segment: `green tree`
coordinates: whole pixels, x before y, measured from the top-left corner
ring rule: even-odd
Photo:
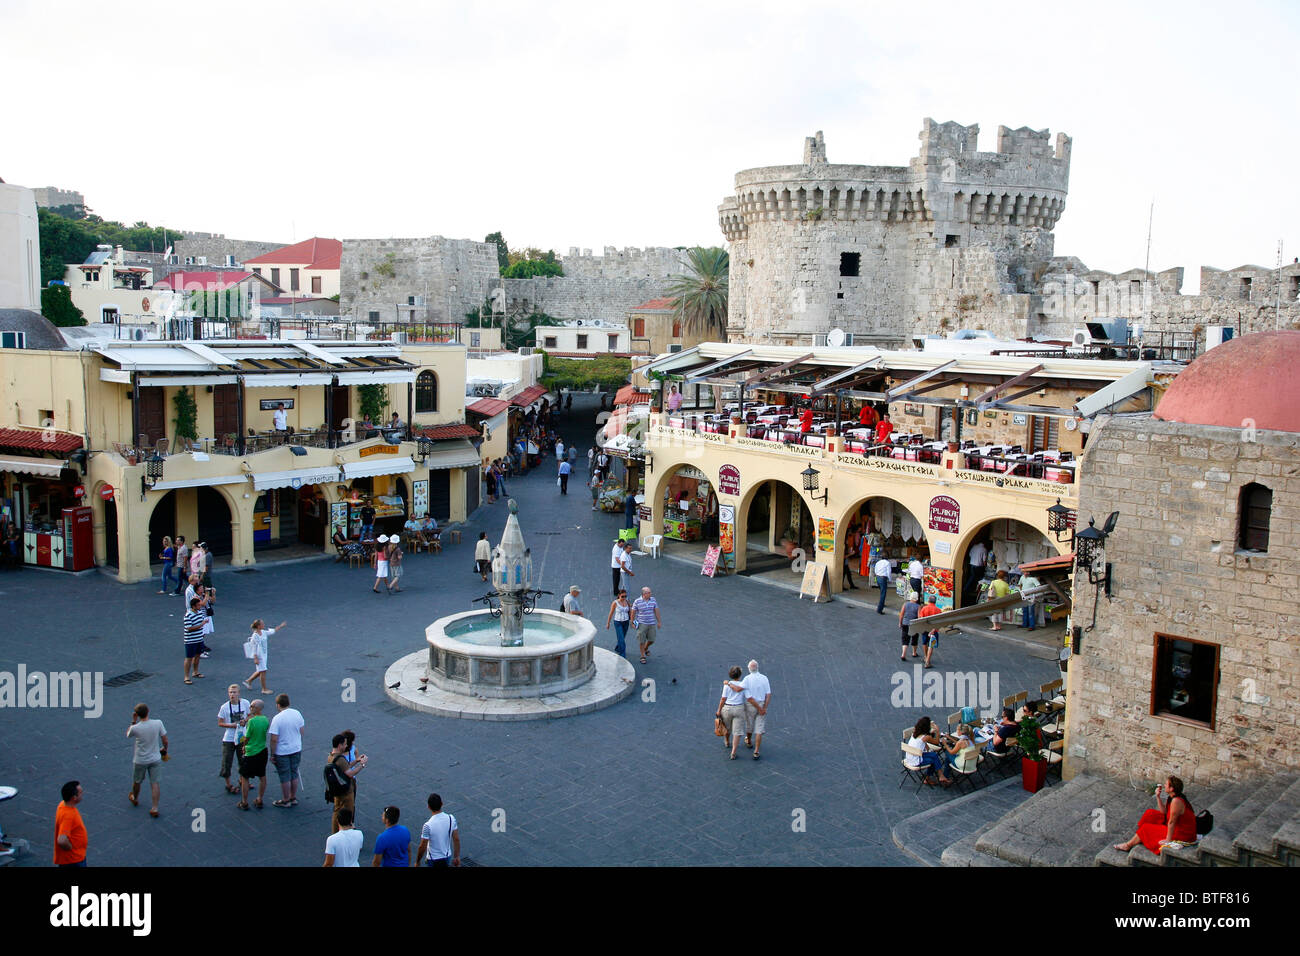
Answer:
[[[161,227],[153,227],[141,221],[129,227],[117,222],[106,221],[92,213],[83,218],[71,218],[43,208],[38,210],[42,285],[63,279],[67,265],[82,263],[98,244],[121,245],[125,250],[163,252],[168,246],[185,235],[182,231]],[[72,207],[60,207],[66,210]]]
[[[175,438],[179,439],[186,438],[193,440],[197,439],[197,405],[190,389],[182,386],[176,393],[173,398],[175,417],[173,421]]]
[[[485,243],[492,243],[496,245],[499,268],[499,272],[502,273],[510,266],[510,254],[508,246],[501,232],[497,231],[487,235],[484,240]]]
[[[489,297],[482,306],[466,313],[464,325],[468,328],[486,328],[497,327],[502,328],[502,347],[512,352],[521,347],[533,345],[533,330],[539,326],[553,326],[559,324],[559,320],[543,312],[525,312],[517,308],[507,308],[506,313],[494,312],[492,302]]]
[[[699,335],[708,340],[726,341],[729,268],[729,257],[726,251],[718,247],[705,248],[695,247],[688,250],[688,273],[677,278],[670,284],[668,291],[674,302],[677,316],[688,334]]]
[[[73,304],[69,288],[61,285],[42,287],[41,294],[41,314],[55,326],[64,327],[85,326],[87,322],[82,311]]]
[[[382,423],[384,411],[389,405],[387,385],[381,384],[358,385],[359,409],[363,417],[369,416],[371,421],[377,424]]]
[[[501,271],[504,278],[524,278],[556,276],[563,276],[563,269],[553,248],[544,252],[536,247],[529,247],[522,252],[508,251],[509,264]]]

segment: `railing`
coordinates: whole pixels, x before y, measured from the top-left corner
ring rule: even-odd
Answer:
[[[381,437],[393,444],[412,439],[409,428],[404,425],[401,429],[383,428],[360,429],[332,429],[323,427],[315,429],[280,432],[264,431],[242,436],[230,435],[219,438],[201,438],[175,450],[172,454],[198,451],[203,453],[236,456],[246,456],[279,447],[293,445],[304,447],[339,448]]]

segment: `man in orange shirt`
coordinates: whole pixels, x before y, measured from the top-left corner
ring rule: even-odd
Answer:
[[[922,640],[924,644],[924,668],[931,668],[931,657],[938,638],[938,629],[922,633]],[[927,596],[927,603],[919,610],[918,618],[925,618],[942,613],[936,603],[936,596],[932,594]]]
[[[887,412],[882,415],[882,417],[876,427],[876,432],[875,441],[877,445],[883,445],[887,443],[894,427]]]
[[[803,411],[800,418],[800,427],[801,433],[807,433],[811,431],[813,420],[813,411],[811,407],[807,407]]]
[[[878,421],[878,416],[874,408],[869,404],[864,404],[860,412],[859,420],[859,424],[866,427],[874,428]]]
[[[77,806],[81,802],[84,791],[78,781],[70,781],[62,786],[61,793],[62,801],[56,809],[56,828],[53,861],[59,867],[86,867],[87,832]]]

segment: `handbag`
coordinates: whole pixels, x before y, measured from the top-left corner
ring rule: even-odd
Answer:
[[[246,659],[253,659],[256,655],[257,645],[255,639],[250,636],[243,646]]]
[[[714,730],[715,736],[724,737],[727,735],[727,728],[721,717],[715,716],[715,726]]]

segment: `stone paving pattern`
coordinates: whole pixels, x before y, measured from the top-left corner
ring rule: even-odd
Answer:
[[[59,786],[72,777],[83,782],[90,865],[319,865],[330,824],[320,774],[332,734],[351,727],[371,764],[359,778],[358,813],[368,855],[386,802],[397,804],[414,835],[427,815],[424,799],[435,789],[461,823],[463,853],[481,865],[915,865],[893,842],[890,828],[957,795],[899,785],[899,731],[923,711],[890,705],[891,676],[899,667],[895,597],[884,617],[840,601],[815,606],[787,591],[741,577],[707,579],[676,560],[635,559],[633,586],[652,585],[666,622],[647,666],[635,663],[638,678],[655,680],[655,702],[644,702],[641,690],[607,710],[563,719],[501,724],[432,717],[389,701],[381,680],[390,662],[423,646],[425,625],[438,616],[464,610],[486,587],[472,570],[473,541],[480,529],[499,539],[507,513],[500,501],[473,513],[459,546],[408,557],[401,595],[371,594],[369,573],[327,559],[215,573],[219,604],[205,680],[183,685],[180,598],[159,596],[154,582],[123,586],[108,578],[26,570],[0,575],[0,601],[9,622],[0,641],[0,670],[101,670],[106,678],[140,669],[152,677],[105,692],[101,719],[63,710],[0,710],[7,752],[0,782],[19,787],[19,796],[0,805],[0,826],[33,844],[27,864],[48,865]],[[217,776],[221,737],[215,720],[227,684],[252,670],[240,647],[256,616],[290,625],[272,639],[270,688],[289,693],[306,720],[304,791],[297,809],[273,808],[279,781],[269,771],[266,810],[240,812]],[[614,634],[603,627],[609,599],[608,554],[622,517],[592,512],[580,482],[568,497],[559,496],[550,459],[532,474],[509,481],[542,588],[561,594],[573,582],[583,587],[584,606],[598,624],[598,646],[613,648]],[[760,759],[727,760],[711,726],[725,670],[755,656],[773,683],[771,726]],[[1057,666],[1013,644],[949,636],[936,652],[935,667],[996,672],[1002,696],[1055,679]],[[131,751],[125,736],[132,706],[142,699],[166,723],[173,757],[164,767],[160,820],[128,804]],[[578,401],[562,429],[580,442],[582,478],[595,404]],[[340,700],[345,679],[356,681],[356,702]],[[505,810],[505,833],[492,831],[493,812]],[[797,809],[807,814],[804,833],[793,829]],[[204,832],[196,832],[195,809],[204,810]],[[960,815],[954,814],[949,836],[960,837]],[[926,710],[942,721],[950,707]]]

